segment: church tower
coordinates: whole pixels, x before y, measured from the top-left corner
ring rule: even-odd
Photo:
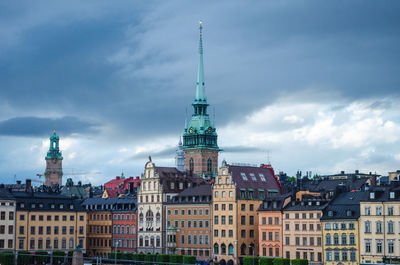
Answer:
[[[196,90],[195,98],[192,105],[194,109],[191,119],[185,126],[183,137],[183,149],[185,153],[185,159],[186,169],[191,171],[196,174],[200,175],[207,179],[211,179],[217,174],[218,166],[218,153],[220,150],[217,144],[217,135],[216,130],[210,119],[207,109],[208,106],[205,91],[204,75],[203,56],[202,29],[202,25],[200,21],[200,23],[199,57]]]
[[[175,165],[178,170],[183,172],[184,170],[185,172],[185,154],[183,150],[183,147],[181,139],[180,139],[177,147],[175,161]]]
[[[63,174],[62,169],[62,161],[63,159],[61,151],[59,149],[59,136],[57,135],[55,129],[53,134],[50,138],[50,147],[45,158],[46,162],[45,181],[45,185],[47,186],[51,186],[55,184],[62,185],[62,178]]]

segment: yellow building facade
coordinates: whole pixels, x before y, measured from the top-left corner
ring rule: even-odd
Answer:
[[[359,234],[360,202],[366,198],[367,192],[360,191],[358,192],[345,192],[339,195],[334,199],[330,203],[324,210],[321,220],[323,231],[323,238],[324,264],[329,265],[335,265],[339,263],[346,265],[353,265],[360,264],[360,245]]]
[[[16,200],[16,250],[36,251],[41,250],[51,251],[58,250],[63,250],[67,251],[72,250],[79,244],[84,252],[86,251],[87,215],[79,201],[56,194],[43,193],[39,192],[13,192]]]

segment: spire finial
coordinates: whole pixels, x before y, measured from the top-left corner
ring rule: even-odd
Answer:
[[[203,59],[203,55],[202,30],[202,20],[198,23],[200,24],[199,28],[200,32],[199,45],[199,54],[198,71],[197,76],[196,91],[196,95],[195,100],[199,102],[206,102],[205,90],[204,85],[204,72]]]

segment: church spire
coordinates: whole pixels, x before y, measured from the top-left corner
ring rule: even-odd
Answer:
[[[205,87],[204,78],[203,54],[202,31],[202,21],[200,21],[199,32],[200,30],[199,49],[199,53],[198,70],[197,77],[196,90],[195,103],[206,103]]]

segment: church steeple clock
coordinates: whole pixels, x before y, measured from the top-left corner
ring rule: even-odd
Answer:
[[[57,135],[55,129],[53,133],[53,134],[50,138],[50,145],[49,149],[45,158],[46,162],[45,181],[45,185],[48,186],[52,186],[57,183],[60,187],[62,184],[62,178],[63,174],[62,167],[62,161],[63,159],[62,154],[59,148],[59,136]]]
[[[192,105],[194,109],[191,119],[184,129],[183,140],[183,148],[185,155],[186,169],[202,176],[207,179],[211,179],[217,174],[218,166],[218,153],[220,150],[217,144],[217,134],[214,126],[211,122],[207,109],[208,105],[205,90],[203,56],[202,29],[202,24],[200,21],[199,58],[195,98]]]

